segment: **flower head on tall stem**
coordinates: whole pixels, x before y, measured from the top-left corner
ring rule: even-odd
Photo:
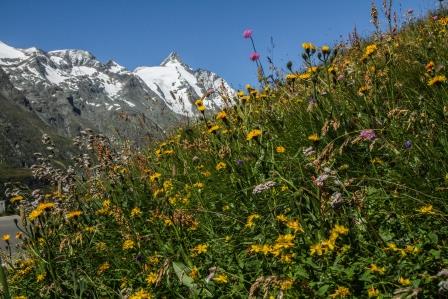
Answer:
[[[259,60],[260,56],[261,55],[257,52],[253,52],[250,54],[250,58],[252,61],[256,61]]]
[[[243,37],[247,39],[252,37],[253,30],[251,29],[247,29],[243,31]]]

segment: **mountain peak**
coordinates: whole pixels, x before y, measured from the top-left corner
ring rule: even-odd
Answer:
[[[173,51],[164,59],[160,65],[162,66],[166,66],[166,65],[174,63],[179,64],[184,64],[182,60],[178,54],[174,51]]]
[[[8,45],[0,41],[0,59],[4,58],[8,59],[12,59],[25,58],[26,56],[24,53],[19,50]]]

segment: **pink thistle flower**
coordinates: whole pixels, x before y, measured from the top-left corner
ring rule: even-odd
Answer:
[[[260,54],[256,52],[252,52],[250,55],[250,59],[253,61],[255,61],[259,60],[260,56]]]
[[[247,39],[252,37],[253,30],[251,29],[247,29],[243,31],[243,37]]]
[[[360,134],[361,139],[365,140],[374,141],[372,140],[376,139],[376,135],[373,129],[364,129],[366,130],[362,130]]]

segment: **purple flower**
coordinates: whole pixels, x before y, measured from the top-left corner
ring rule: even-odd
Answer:
[[[360,134],[361,139],[365,140],[374,141],[372,140],[376,139],[376,135],[373,129],[364,129],[366,130],[362,130]]]
[[[431,18],[435,21],[438,20],[438,16],[436,15],[435,15]]]
[[[252,37],[253,30],[251,29],[247,29],[243,31],[243,37],[247,39]]]
[[[412,142],[410,140],[406,140],[404,143],[404,148],[406,149],[410,149],[412,146]]]
[[[244,161],[239,159],[237,161],[236,159],[236,164],[240,167],[243,165]]]
[[[255,61],[259,60],[260,56],[260,54],[256,52],[252,52],[250,55],[250,59],[253,61]]]

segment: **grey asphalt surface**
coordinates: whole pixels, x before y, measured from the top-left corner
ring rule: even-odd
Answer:
[[[10,236],[10,242],[12,250],[15,251],[15,245],[17,244],[17,240],[15,239],[15,235],[18,230],[14,222],[14,219],[18,219],[20,224],[20,220],[19,216],[2,216],[4,217],[0,217],[0,250],[4,251],[5,249],[6,251],[6,243],[1,237],[5,234],[9,234]]]

